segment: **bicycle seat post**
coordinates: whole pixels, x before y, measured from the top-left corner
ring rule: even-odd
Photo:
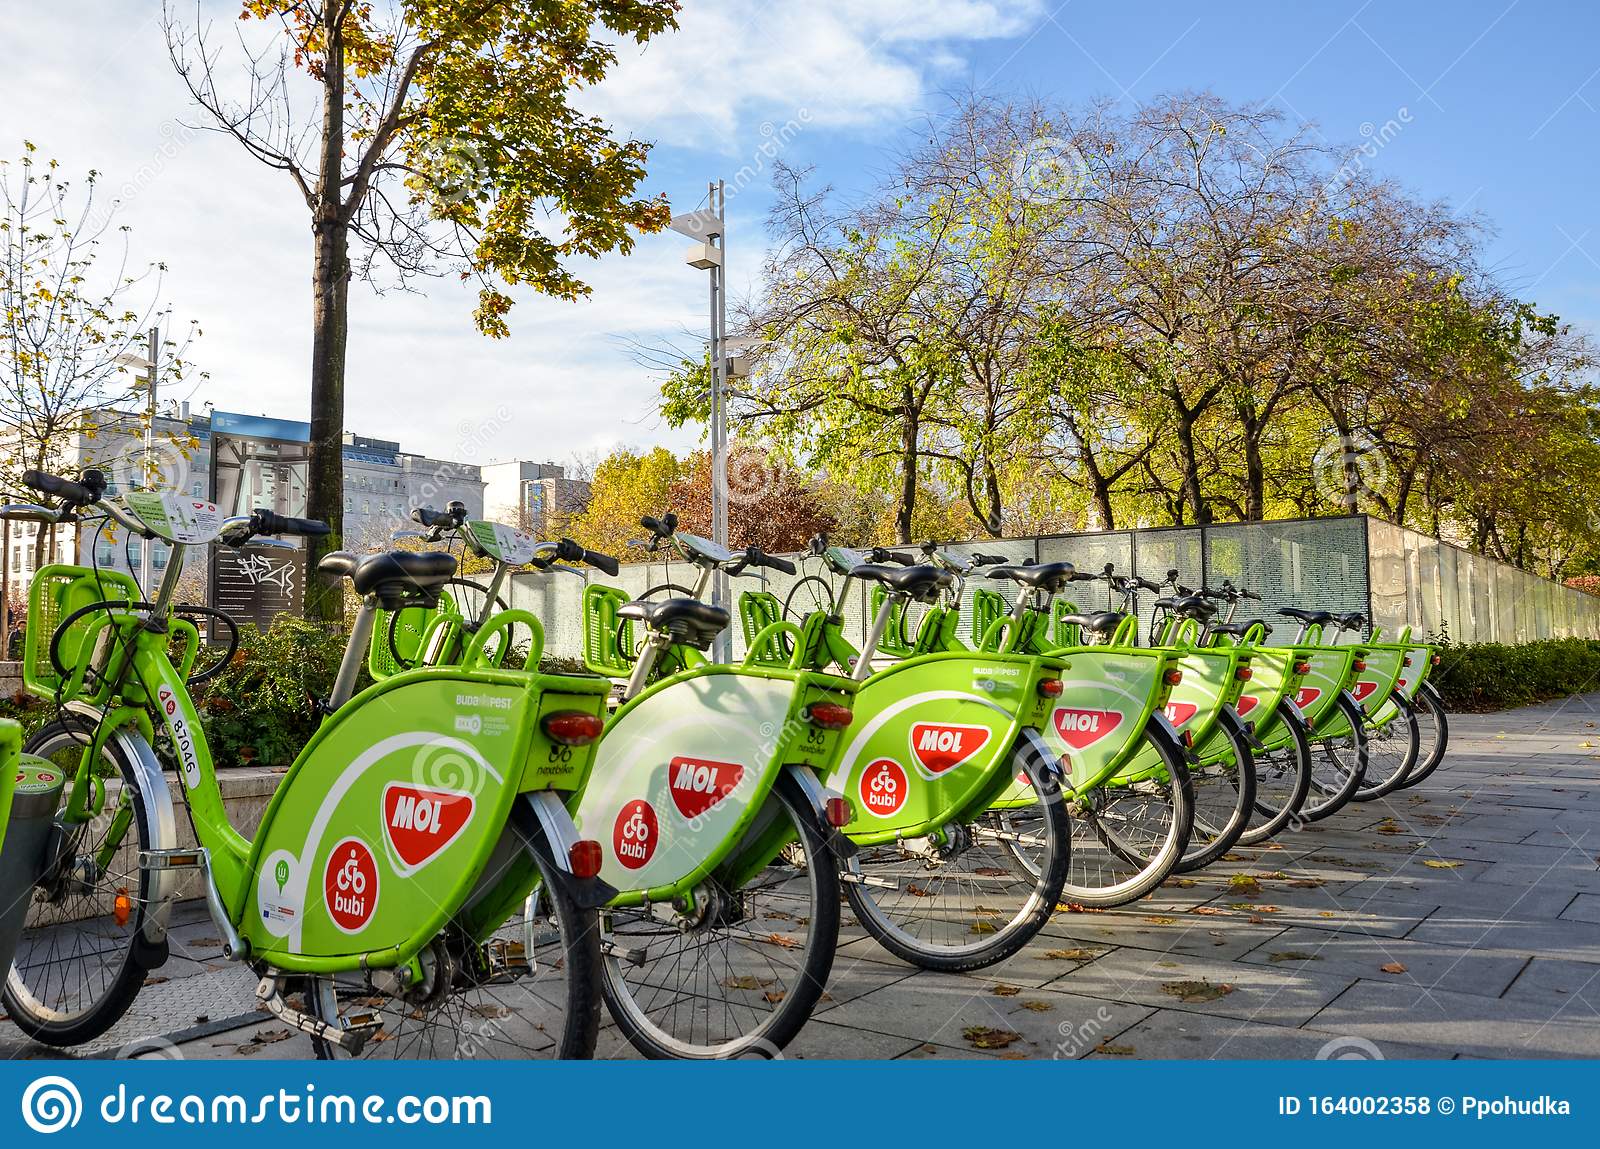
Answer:
[[[903,596],[895,592],[890,592],[884,596],[859,654],[851,676],[856,682],[864,681],[871,673],[871,661],[891,619],[895,605]]]

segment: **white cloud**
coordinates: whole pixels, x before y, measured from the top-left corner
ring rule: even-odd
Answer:
[[[1027,34],[1044,16],[1042,0],[812,0],[809,4],[755,0],[703,0],[684,5],[679,32],[638,48],[625,44],[619,50],[622,67],[589,97],[596,110],[635,130],[669,143],[716,147],[726,144],[750,118],[775,117],[785,121],[804,108],[819,126],[860,128],[913,111],[924,98],[929,82],[959,66],[961,45]]]
[[[308,402],[311,237],[306,209],[284,175],[262,168],[225,136],[173,130],[199,118],[165,56],[157,3],[107,5],[101,0],[58,0],[50,5],[17,5],[7,15],[7,36],[29,50],[15,53],[0,84],[0,157],[15,157],[28,137],[75,172],[98,167],[107,191],[130,187],[119,221],[131,225],[135,257],[168,263],[167,293],[178,320],[199,319],[206,334],[192,349],[197,364],[212,376],[193,397],[222,409],[305,418]],[[686,242],[675,236],[643,237],[633,257],[599,260],[586,276],[595,294],[578,305],[524,296],[512,315],[510,340],[488,341],[472,330],[470,293],[450,281],[427,284],[427,294],[375,297],[361,284],[352,288],[347,381],[347,425],[356,432],[399,440],[408,449],[450,456],[470,428],[494,424],[481,457],[561,459],[617,443],[690,445],[694,431],[670,432],[653,418],[654,383],[621,343],[626,335],[658,344],[704,327],[705,279],[680,263]],[[684,6],[683,29],[636,53],[629,44],[621,73],[586,97],[610,110],[626,128],[662,139],[652,164],[652,182],[704,159],[671,146],[688,142],[738,154],[759,143],[762,118],[782,124],[805,107],[807,133],[862,128],[911,113],[970,43],[1029,32],[1041,14],[1038,0],[818,0],[812,3],[694,0]],[[759,206],[738,197],[736,291],[758,265]],[[235,8],[212,6],[222,44]],[[502,426],[494,415],[503,405],[512,415]]]

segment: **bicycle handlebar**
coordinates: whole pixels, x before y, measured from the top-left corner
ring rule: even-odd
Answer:
[[[23,484],[39,492],[57,497],[65,504],[72,507],[90,506],[103,496],[106,486],[106,481],[102,472],[92,467],[80,472],[79,480],[75,481],[35,470],[25,471],[22,477]]]
[[[903,552],[892,551],[881,547],[876,547],[868,552],[872,562],[881,564],[892,563],[904,566],[912,566],[917,564],[915,557]]]
[[[971,562],[976,566],[1006,565],[1011,561],[1003,556],[976,553],[971,556]]]
[[[640,521],[641,526],[652,533],[657,541],[675,534],[678,526],[678,520],[675,513],[668,512],[659,519],[651,516],[643,516]]]
[[[568,562],[583,562],[600,570],[607,575],[614,577],[618,575],[620,568],[619,560],[612,556],[587,549],[571,538],[562,538],[557,545],[556,558]]]
[[[286,534],[313,537],[322,537],[331,533],[331,526],[318,520],[281,516],[270,510],[259,508],[252,512],[250,519],[250,528],[253,535],[281,535]]]

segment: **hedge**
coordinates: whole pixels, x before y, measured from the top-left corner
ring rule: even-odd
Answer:
[[[1447,711],[1492,711],[1522,706],[1592,690],[1600,690],[1600,640],[1565,638],[1515,645],[1493,644],[1448,645],[1441,650],[1441,661],[1431,678],[1442,693]]]

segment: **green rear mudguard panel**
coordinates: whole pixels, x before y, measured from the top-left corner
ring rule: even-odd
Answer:
[[[606,686],[600,680],[445,668],[407,672],[375,685],[334,714],[315,735],[275,793],[252,846],[241,930],[256,955],[295,968],[326,961],[326,968],[394,964],[407,958],[440,930],[470,892],[508,820],[510,805],[523,789],[579,790],[593,760],[593,748],[556,747],[538,729],[541,715],[564,709],[603,714]]]
[[[1278,648],[1291,652],[1293,656],[1308,664],[1309,670],[1298,684],[1293,700],[1306,719],[1315,738],[1324,737],[1318,726],[1331,721],[1339,732],[1348,733],[1345,723],[1336,716],[1337,699],[1349,681],[1356,647],[1290,646]]]
[[[1396,647],[1401,652],[1401,661],[1393,689],[1409,700],[1414,699],[1431,670],[1436,648],[1432,646],[1408,644]],[[1392,699],[1385,695],[1382,705],[1370,713],[1372,724],[1379,726],[1385,725],[1397,715],[1398,711]]]
[[[986,808],[1009,783],[1013,748],[1023,728],[1042,729],[1048,718],[1049,702],[1038,693],[1040,679],[1065,677],[1068,663],[1052,656],[943,653],[913,657],[880,671],[862,683],[855,701],[855,720],[847,732],[846,745],[828,781],[829,788],[842,791],[855,806],[855,818],[845,833],[861,845],[925,834],[951,821],[965,819]]]
[[[1179,649],[1177,666],[1182,673],[1181,681],[1174,686],[1163,711],[1181,739],[1186,733],[1192,737],[1195,752],[1202,762],[1208,763],[1232,756],[1231,745],[1218,727],[1222,707],[1237,700],[1243,683],[1238,677],[1239,667],[1249,665],[1250,647]],[[1126,772],[1136,773],[1158,768],[1162,762],[1153,748],[1144,745],[1128,765]]]
[[[1402,674],[1407,647],[1381,644],[1374,646],[1361,646],[1364,669],[1358,673],[1350,689],[1352,695],[1360,704],[1364,712],[1370,720],[1383,708],[1390,705],[1390,696]]]
[[[1291,737],[1279,714],[1279,704],[1288,696],[1297,691],[1302,677],[1293,670],[1296,660],[1293,652],[1280,648],[1251,646],[1251,677],[1243,686],[1234,708],[1241,719],[1252,724],[1257,738],[1267,750],[1275,750],[1287,745]]]
[[[827,701],[851,705],[854,683],[835,676],[810,672],[707,665],[672,676],[639,695],[616,713],[601,740],[594,769],[573,815],[583,836],[601,842],[603,857],[601,878],[619,891],[618,905],[658,899],[684,890],[712,871],[736,848],[759,815],[783,764],[803,764],[823,776],[833,766],[843,736],[807,723],[801,712],[810,702]]]
[[[1084,793],[1128,772],[1122,769],[1132,758],[1151,715],[1165,702],[1169,689],[1163,675],[1177,665],[1177,652],[1162,649],[1099,647],[1072,647],[1052,652],[1054,657],[1068,659],[1068,668],[1062,675],[1065,689],[1055,703],[1042,733],[1049,750],[1058,757],[1066,773],[1062,788],[1073,794]],[[1033,801],[1032,785],[1019,776],[996,804],[1017,805]]]

